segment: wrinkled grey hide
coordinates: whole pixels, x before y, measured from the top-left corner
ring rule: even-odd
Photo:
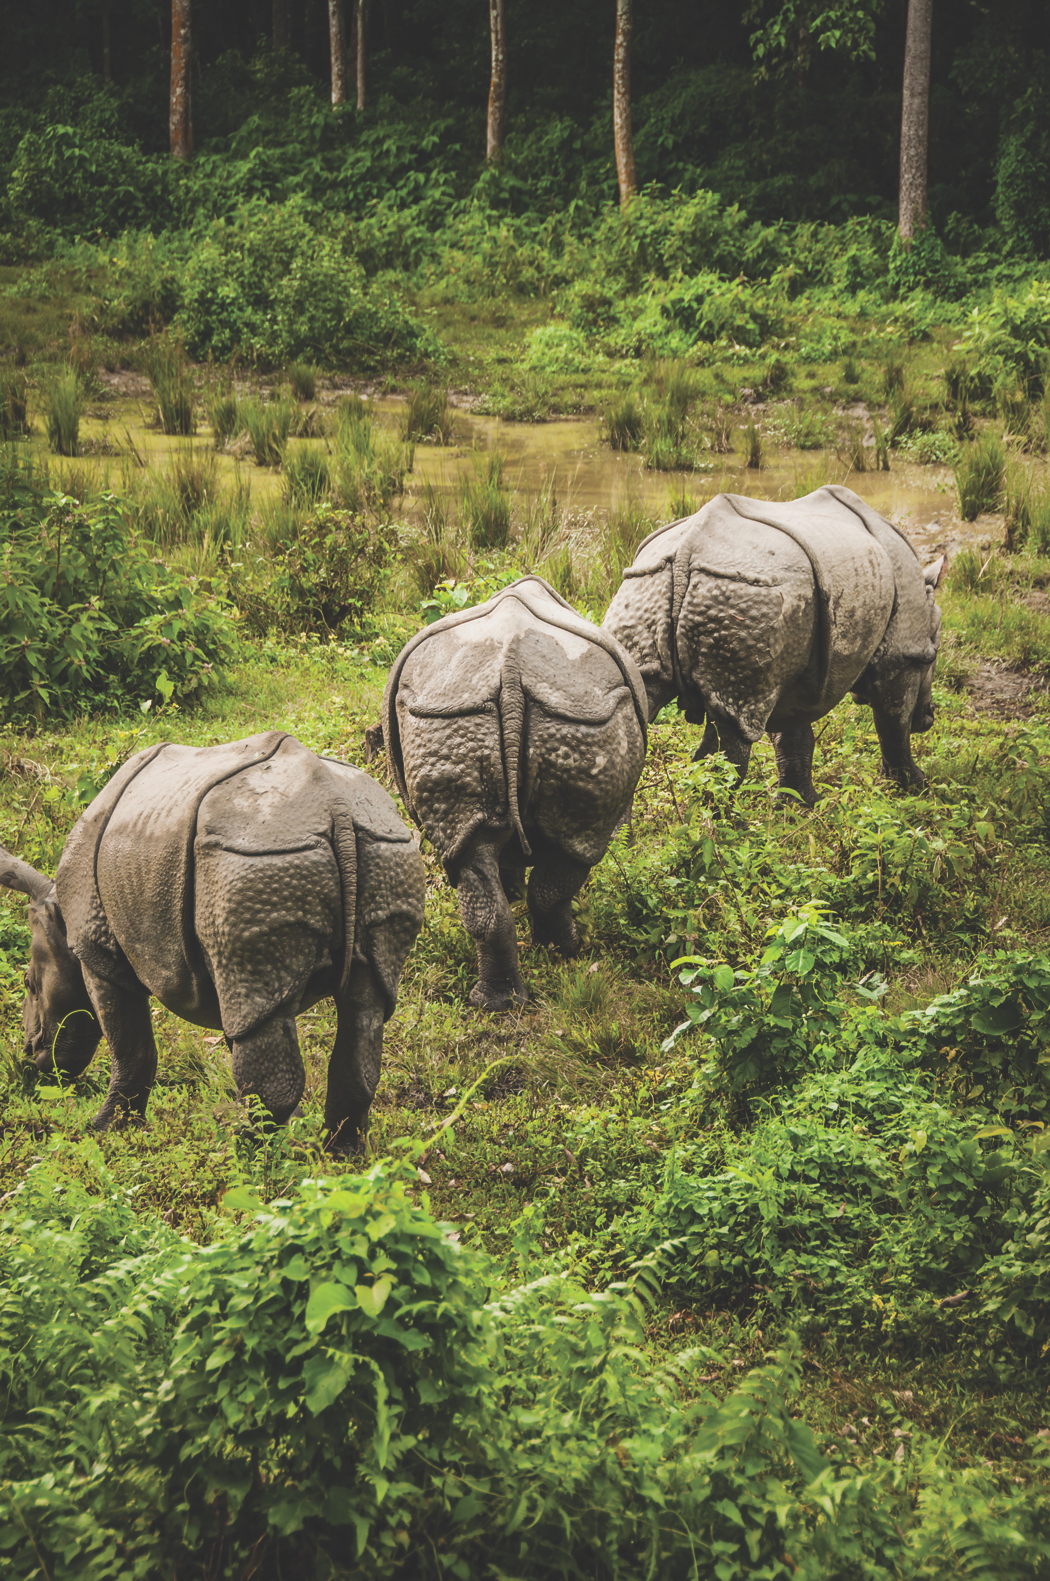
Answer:
[[[164,743],[131,757],[87,809],[68,838],[53,882],[0,849],[0,883],[29,894],[32,943],[24,1017],[27,1053],[39,1065],[74,1077],[85,1069],[103,1035],[110,1046],[111,1086],[94,1124],[104,1130],[121,1108],[143,1117],[157,1066],[149,996],[189,1022],[226,1033],[239,1095],[255,1092],[277,1122],[287,1120],[299,1103],[306,1080],[294,1023],[298,1013],[324,997],[334,997],[339,1022],[329,1068],[325,1119],[331,1145],[342,1152],[360,1146],[379,1074],[383,1025],[394,1009],[400,972],[422,922],[424,882],[422,861],[388,794],[361,770],[312,754],[290,735],[271,732],[203,750]]]
[[[458,895],[463,924],[477,945],[479,978],[470,1002],[494,1011],[528,998],[518,968],[515,927],[507,896],[515,892],[525,866],[532,865],[527,894],[534,939],[571,956],[577,945],[571,902],[629,808],[646,751],[646,703],[642,677],[617,642],[574,612],[540,577],[525,577],[476,608],[446,617],[412,638],[391,669],[382,706],[385,743],[408,811],[429,836]]]
[[[812,805],[813,722],[828,713],[847,693],[872,706],[885,773],[904,788],[921,788],[924,779],[912,756],[909,738],[933,725],[932,681],[940,635],[940,614],[933,597],[945,566],[944,557],[924,571],[906,537],[846,487],[825,487],[786,505],[720,494],[693,516],[656,531],[643,542],[602,624],[632,654],[644,678],[650,718],[676,696],[691,723],[707,723],[697,758],[721,749],[744,777],[753,744],[768,730],[775,746],[780,784]]]

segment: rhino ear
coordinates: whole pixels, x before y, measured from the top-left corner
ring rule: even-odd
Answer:
[[[948,559],[947,554],[942,554],[937,560],[924,567],[924,579],[926,584],[934,590],[938,588],[945,575],[948,565]]]
[[[6,887],[26,894],[34,901],[38,901],[50,892],[53,886],[53,881],[4,849],[0,846],[0,887]]]

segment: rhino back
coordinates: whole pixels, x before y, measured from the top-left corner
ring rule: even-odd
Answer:
[[[268,732],[242,741],[199,749],[168,744],[121,789],[99,839],[95,863],[98,895],[107,923],[139,982],[180,1015],[203,1024],[216,1024],[217,1008],[213,986],[194,927],[194,847],[198,809],[214,785],[273,755],[285,738],[281,732]]]

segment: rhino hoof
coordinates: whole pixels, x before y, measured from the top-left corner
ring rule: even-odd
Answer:
[[[476,1008],[492,1012],[501,1012],[520,1007],[528,1003],[528,997],[524,990],[496,989],[487,988],[479,981],[470,992],[469,1002]]]

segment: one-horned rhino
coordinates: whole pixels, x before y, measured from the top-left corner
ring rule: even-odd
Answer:
[[[328,1076],[325,1116],[329,1147],[342,1152],[360,1147],[379,1074],[384,1022],[393,1011],[402,967],[423,919],[424,871],[418,851],[388,795],[367,773],[314,754],[286,733],[271,731],[237,742],[198,749],[163,742],[130,758],[87,809],[66,841],[53,882],[0,848],[0,884],[29,894],[32,941],[24,1015],[27,1054],[40,1066],[74,1078],[87,1067],[102,1036],[110,1046],[110,1089],[93,1124],[104,1130],[121,1109],[142,1118],[158,1067],[149,996],[189,1022],[226,1033],[239,1094],[256,1093],[277,1122],[296,1111],[306,1080],[296,1032],[296,1014],[324,997],[334,997],[339,1020]]]
[[[469,998],[478,1007],[500,1011],[527,999],[518,964],[514,919],[506,896],[515,891],[525,865],[533,865],[526,893],[534,939],[571,956],[578,944],[571,903],[629,809],[646,751],[646,697],[641,677],[629,656],[611,636],[580,616],[541,578],[520,578],[482,605],[442,618],[410,640],[390,671],[383,702],[384,740],[407,810],[430,838],[458,895],[462,920],[477,947],[479,979]]]
[[[677,696],[689,722],[706,725],[697,758],[721,749],[743,778],[753,744],[768,730],[774,743],[780,785],[813,805],[813,725],[847,694],[872,706],[885,774],[905,788],[920,788],[925,781],[911,753],[910,736],[933,725],[932,681],[940,637],[940,614],[933,595],[945,568],[945,557],[923,570],[907,537],[845,487],[825,487],[786,505],[720,493],[694,515],[660,529],[644,540],[607,612],[602,626],[634,656],[645,681],[650,717]]]

